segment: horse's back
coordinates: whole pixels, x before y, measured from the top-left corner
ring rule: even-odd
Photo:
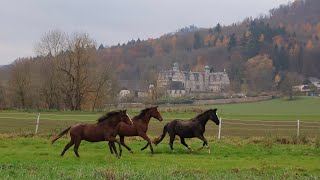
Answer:
[[[80,138],[84,140],[92,142],[103,141],[104,139],[105,132],[99,127],[95,124],[88,124],[80,123],[82,124],[77,124],[72,126],[70,130],[70,135],[74,137]]]
[[[168,130],[169,132],[169,128],[177,135],[181,136],[179,137],[189,138],[194,137],[194,126],[192,121],[186,120],[176,119],[171,122],[170,123]]]

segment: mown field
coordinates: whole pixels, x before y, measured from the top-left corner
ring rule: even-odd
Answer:
[[[71,147],[63,159],[59,155],[68,141],[67,135],[53,145],[49,143],[50,137],[70,125],[79,122],[93,123],[104,112],[41,112],[39,131],[38,135],[33,135],[37,115],[37,111],[32,110],[24,111],[0,111],[0,179],[320,179],[320,173],[320,116],[320,98],[301,98],[291,101],[279,99],[253,103],[200,106],[182,106],[160,107],[160,112],[166,121],[162,122],[152,119],[148,133],[152,139],[158,136],[166,122],[174,118],[190,118],[196,115],[199,111],[214,107],[218,108],[219,116],[223,118],[222,139],[217,141],[217,131],[218,127],[211,122],[207,124],[206,132],[211,148],[211,155],[205,149],[199,152],[190,152],[176,140],[175,147],[175,152],[171,152],[168,143],[168,136],[155,148],[155,155],[150,156],[150,150],[139,151],[146,143],[140,138],[128,138],[128,144],[134,151],[134,155],[125,150],[120,160],[110,154],[105,142],[95,143],[82,142],[79,151],[81,158],[76,158]],[[295,124],[298,119],[304,122],[310,122],[314,124],[300,123],[306,127],[301,127],[300,136],[297,138]],[[196,139],[192,140],[185,141],[195,149],[201,146],[201,141]],[[243,119],[256,125],[245,126],[226,124],[231,123],[244,122]],[[139,113],[140,109],[129,109],[129,115],[133,116]],[[277,127],[268,126],[266,121],[259,122],[254,120],[266,120]]]

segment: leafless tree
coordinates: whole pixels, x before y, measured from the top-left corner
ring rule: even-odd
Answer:
[[[288,96],[290,100],[293,99],[294,89],[293,91],[293,86],[294,86],[298,85],[302,83],[302,76],[295,72],[289,72],[287,73],[286,73],[283,79],[280,83],[280,90],[281,90],[283,94]]]
[[[45,34],[35,46],[34,49],[37,54],[42,57],[41,76],[42,83],[40,91],[49,109],[55,108],[59,108],[59,102],[60,96],[59,89],[58,72],[57,63],[59,59],[64,57],[62,52],[65,52],[67,48],[67,38],[66,34],[58,30],[53,30]]]
[[[12,65],[10,73],[10,76],[9,83],[12,95],[13,102],[17,102],[17,106],[19,106],[23,108],[27,107],[29,92],[30,94],[31,80],[30,64],[29,60],[25,59],[17,59]]]
[[[96,50],[95,49],[95,41],[91,39],[87,33],[75,33],[69,37],[67,41],[67,50],[65,53],[65,58],[59,59],[57,67],[60,72],[59,82],[64,98],[67,107],[73,110],[81,110],[81,104],[84,99],[85,95],[92,90],[92,83],[90,80],[90,73],[89,71],[90,63],[95,57]]]

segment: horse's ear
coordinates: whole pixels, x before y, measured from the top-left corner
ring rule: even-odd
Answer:
[[[214,112],[218,111],[217,110],[217,108],[213,109]]]
[[[158,106],[155,106],[155,108],[158,108]]]
[[[123,110],[124,113],[128,112],[127,111],[127,109]]]

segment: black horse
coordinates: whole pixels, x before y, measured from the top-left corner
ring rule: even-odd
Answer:
[[[205,131],[205,126],[209,119],[211,119],[216,125],[220,125],[220,121],[216,113],[217,109],[211,109],[202,113],[191,119],[186,121],[178,119],[176,119],[166,124],[163,130],[163,134],[152,142],[156,145],[160,143],[162,141],[168,131],[170,138],[170,142],[169,144],[172,151],[174,150],[173,147],[173,143],[176,135],[180,136],[181,142],[184,146],[186,146],[190,151],[194,150],[188,146],[185,141],[185,138],[191,138],[196,137],[200,139],[204,142],[202,147],[198,149],[198,151],[202,149],[206,145],[209,150],[209,154],[210,152],[210,148],[208,144],[207,140],[203,135]]]

